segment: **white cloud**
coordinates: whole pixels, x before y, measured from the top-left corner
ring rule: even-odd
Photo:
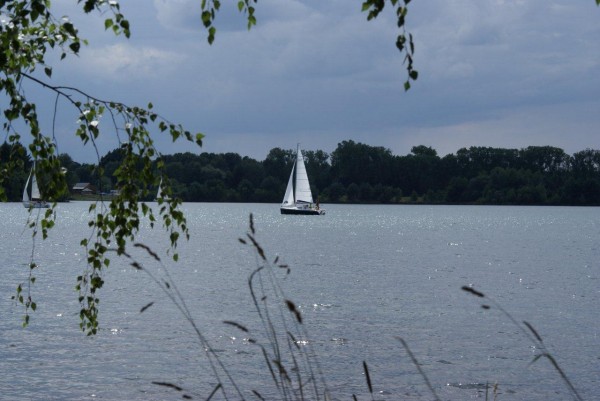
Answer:
[[[118,82],[128,82],[160,77],[168,73],[170,75],[186,59],[185,55],[151,47],[134,47],[127,43],[120,43],[116,44],[87,50],[79,62],[82,66],[88,75],[114,80]]]
[[[196,0],[154,0],[154,5],[156,12],[156,19],[162,27],[168,30],[187,33],[200,31],[202,26],[201,17],[200,1]]]

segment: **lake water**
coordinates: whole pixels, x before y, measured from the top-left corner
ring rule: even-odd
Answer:
[[[326,216],[281,216],[277,205],[253,204],[184,204],[192,240],[179,244],[180,262],[164,262],[171,278],[164,276],[164,269],[142,252],[131,250],[147,270],[176,284],[203,335],[231,371],[247,399],[254,399],[251,389],[268,395],[270,383],[258,347],[247,340],[251,336],[222,321],[234,321],[256,332],[262,328],[248,288],[248,276],[261,262],[251,248],[237,241],[248,231],[248,215],[253,212],[258,240],[271,261],[276,255],[292,269],[289,275],[277,273],[285,296],[293,301],[303,317],[304,334],[298,346],[313,349],[328,387],[335,400],[371,399],[363,371],[363,360],[368,363],[375,400],[430,400],[435,399],[397,337],[405,340],[440,400],[486,399],[486,384],[497,385],[497,400],[571,400],[569,390],[545,358],[530,363],[540,351],[498,307],[503,308],[515,321],[531,323],[584,400],[600,400],[600,208],[449,206],[374,206],[326,205]],[[26,223],[28,212],[19,204],[0,204],[0,254],[2,258],[0,288],[0,400],[180,400],[182,393],[151,382],[170,382],[184,388],[194,399],[206,400],[216,383],[198,340],[179,312],[148,275],[115,258],[104,276],[106,283],[100,294],[100,333],[88,338],[79,329],[79,305],[74,287],[85,266],[81,239],[88,236],[88,203],[74,202],[58,205],[58,222],[47,240],[33,243]],[[39,306],[26,329],[21,328],[23,309],[10,300],[18,283],[26,281],[31,252],[39,265],[31,295]],[[142,228],[138,239],[164,256],[166,238],[161,230]],[[480,299],[461,290],[464,285],[472,286],[491,299]],[[143,314],[139,309],[154,302]],[[489,310],[481,308],[482,302],[492,306]]]

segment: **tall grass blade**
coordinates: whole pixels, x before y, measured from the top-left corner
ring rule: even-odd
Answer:
[[[206,400],[206,401],[210,401],[212,398],[216,393],[222,386],[220,382],[219,384],[217,384],[209,396]]]
[[[410,358],[412,362],[425,382],[430,391],[435,398],[436,401],[440,401],[440,399],[436,393],[427,376],[421,368],[419,363],[405,341],[405,340],[397,336],[396,339],[400,341]]]
[[[246,327],[236,322],[232,321],[223,321],[224,324],[230,325],[235,327],[244,332],[248,333],[249,331]]]
[[[486,296],[482,293],[473,289],[473,288],[466,286],[464,286],[460,288],[462,289],[462,290],[470,293],[478,297],[483,298]]]
[[[155,302],[151,302],[141,308],[140,311],[140,313],[142,313],[152,306],[154,303]]]
[[[249,227],[253,235],[254,234],[255,234],[254,222],[253,218],[253,214],[251,213],[250,212],[249,219]]]
[[[293,302],[289,300],[285,300],[285,302],[288,308],[295,316],[297,320],[301,325],[302,322],[302,318],[301,314],[298,310]]]
[[[273,381],[278,389],[280,388],[279,382],[275,374],[275,372],[270,361],[268,354],[266,350],[262,345],[261,348],[265,362],[268,368],[271,375]]]
[[[365,375],[365,376],[367,383],[368,389],[372,396],[373,392],[372,384],[368,368],[366,361],[363,361],[363,368]]]
[[[255,248],[257,252],[261,257],[265,262],[267,260],[263,248],[262,248],[251,234],[247,234],[247,236],[250,240]]]
[[[159,256],[148,246],[144,244],[140,243],[134,243],[134,247],[142,248],[143,249],[151,256],[157,261],[160,262],[161,260]]]
[[[533,334],[537,340],[541,343],[543,342],[542,338],[541,337],[532,325],[526,321],[523,321],[523,323]]]
[[[153,381],[152,384],[166,387],[171,388],[177,391],[183,391],[183,388],[172,383],[166,382],[159,382]]]

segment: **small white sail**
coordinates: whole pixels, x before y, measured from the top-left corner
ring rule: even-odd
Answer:
[[[156,198],[157,200],[161,198],[162,186],[162,178],[161,178],[158,188]]]
[[[29,207],[30,198],[29,197],[28,192],[28,188],[29,184],[33,171],[34,170],[32,170],[29,175],[27,180],[23,191],[23,195],[22,200],[25,207]]]
[[[282,206],[292,206],[295,204],[294,195],[293,184],[293,180],[295,168],[295,163],[289,178],[286,190],[283,201],[282,202]]]
[[[165,201],[169,201],[170,199],[170,197],[165,195],[166,196],[161,196],[163,190],[162,187],[163,180],[162,177],[161,177],[159,185],[157,190],[156,201],[160,200],[161,199]]]

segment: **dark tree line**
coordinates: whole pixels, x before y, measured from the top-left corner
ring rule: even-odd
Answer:
[[[321,151],[304,151],[305,160],[314,195],[323,203],[431,203],[476,204],[563,205],[600,205],[600,151],[588,149],[569,155],[559,148],[548,146],[532,146],[521,149],[478,147],[463,148],[441,158],[433,148],[421,145],[413,147],[410,154],[403,156],[393,155],[389,149],[349,141],[342,141],[331,154]],[[212,153],[181,153],[163,156],[166,175],[175,195],[184,201],[227,202],[281,202],[294,159],[294,150],[273,148],[262,162],[233,153],[216,154]],[[76,182],[91,182],[102,191],[117,190],[113,174],[120,165],[121,151],[117,149],[105,155],[100,162],[104,174],[99,178],[97,166],[77,163],[65,154],[58,156],[66,170],[66,179],[70,189]],[[15,173],[5,185],[9,199],[18,201],[32,161],[25,153],[20,152],[24,169]],[[5,143],[0,148],[0,163],[7,158],[12,149]]]

